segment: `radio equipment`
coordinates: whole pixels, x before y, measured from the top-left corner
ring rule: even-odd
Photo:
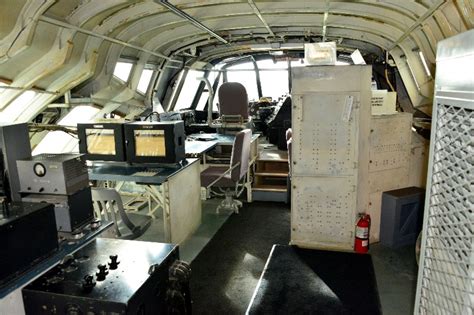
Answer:
[[[39,204],[33,203],[14,202],[10,204],[2,204],[3,212],[0,216],[0,239],[3,243],[0,247],[0,287],[23,272],[31,266],[56,251],[58,247],[58,240],[53,205],[43,203]]]
[[[146,314],[191,314],[191,302],[189,292],[189,282],[190,270],[188,265],[180,261],[177,245],[159,243],[99,238],[75,253],[70,259],[55,267],[23,289],[23,299],[26,314]]]
[[[89,186],[87,168],[84,161],[81,160],[81,154],[41,154],[31,158],[17,161],[18,172],[20,179],[20,191],[23,193],[34,193],[64,195],[70,195],[77,191]]]

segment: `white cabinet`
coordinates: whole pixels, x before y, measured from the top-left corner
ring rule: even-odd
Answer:
[[[292,163],[292,190],[291,243],[304,247],[352,250],[354,227],[357,213],[366,211],[368,207],[368,171],[371,106],[371,66],[323,66],[297,68],[292,71],[293,92],[292,126],[293,130]]]

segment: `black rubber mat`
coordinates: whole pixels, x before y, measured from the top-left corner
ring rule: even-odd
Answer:
[[[282,203],[262,202],[255,202],[251,204],[245,204],[238,215],[233,214],[215,235],[192,263],[191,293],[193,301],[193,314],[244,314],[248,306],[264,267],[266,261],[274,244],[288,244],[290,237],[290,211],[288,206]]]
[[[381,308],[377,288],[374,270],[370,255],[341,252],[302,249],[291,246],[275,245],[269,259],[261,281],[259,285],[249,310],[249,314],[319,314],[323,315],[342,314],[381,314]]]

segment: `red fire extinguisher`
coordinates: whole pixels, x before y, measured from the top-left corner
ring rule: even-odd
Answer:
[[[370,219],[370,215],[366,214],[360,214],[359,219],[356,225],[355,234],[355,239],[354,248],[355,252],[360,253],[367,253],[369,248],[369,239]]]

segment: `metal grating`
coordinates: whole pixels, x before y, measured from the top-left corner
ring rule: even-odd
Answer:
[[[473,191],[474,177],[474,114],[473,110],[455,105],[437,104],[437,117],[431,168],[431,182],[428,213],[425,217],[424,227],[425,231],[422,263],[420,267],[421,276],[419,284],[418,309],[419,314],[473,314],[474,296],[474,195]]]

